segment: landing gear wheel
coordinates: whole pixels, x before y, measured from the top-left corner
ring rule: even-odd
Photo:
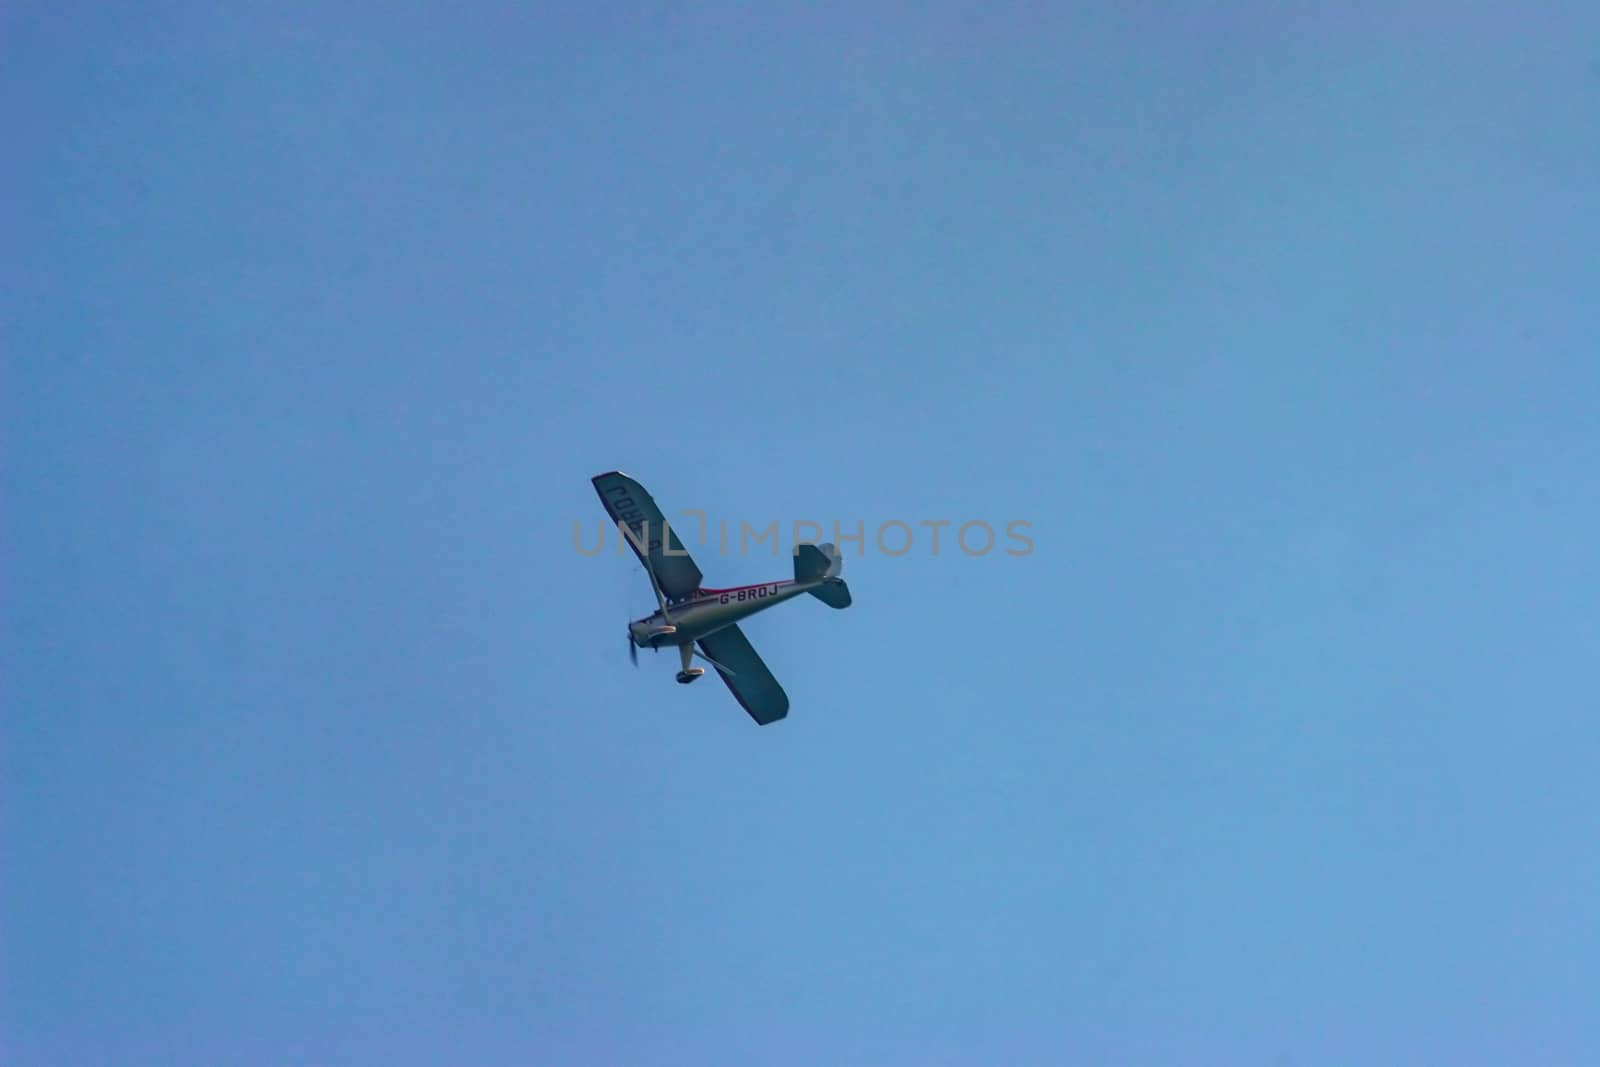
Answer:
[[[685,644],[679,646],[681,661],[681,668],[675,679],[681,684],[689,684],[705,673],[703,669],[692,666],[693,649],[691,645]]]

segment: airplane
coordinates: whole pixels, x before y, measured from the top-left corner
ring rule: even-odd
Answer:
[[[675,680],[688,685],[706,673],[691,663],[696,656],[712,665],[742,707],[758,725],[768,725],[787,716],[789,698],[736,623],[770,607],[807,593],[838,610],[851,606],[851,595],[841,576],[843,559],[833,545],[798,544],[794,554],[794,578],[726,589],[704,588],[702,574],[648,492],[636,480],[618,470],[591,478],[605,510],[647,570],[659,607],[655,613],[628,623],[629,657],[637,667],[638,648],[677,647],[682,661]]]

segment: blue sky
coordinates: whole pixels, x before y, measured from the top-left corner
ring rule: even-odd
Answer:
[[[1595,709],[1600,343],[1600,20],[1584,5],[1167,5],[588,6],[20,5],[2,15],[8,208],[5,224],[3,799],[0,1035],[6,1063],[1293,1064],[1600,1062],[1600,726]],[[572,524],[601,516],[588,478],[617,467],[640,477],[665,507],[746,522],[1029,521],[1031,555],[849,552],[850,611],[790,603],[746,627],[793,701],[785,723],[755,728],[714,680],[680,688],[665,654],[628,668],[623,624],[653,606],[636,562],[575,553]],[[783,576],[790,561],[696,551],[713,586]]]

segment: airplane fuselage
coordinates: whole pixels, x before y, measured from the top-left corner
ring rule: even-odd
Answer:
[[[687,645],[769,607],[801,595],[822,584],[824,579],[803,582],[783,580],[729,589],[699,589],[692,595],[668,606],[669,621],[659,610],[649,616],[629,623],[629,638],[641,648],[657,648]],[[671,627],[677,628],[671,632],[663,632]]]

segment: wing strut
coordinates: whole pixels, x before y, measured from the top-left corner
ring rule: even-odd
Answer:
[[[672,621],[668,609],[667,602],[647,555],[641,557],[648,575],[664,620],[669,625]]]
[[[729,677],[737,677],[737,673],[728,667],[700,651],[696,649],[692,654],[709,663]]]

